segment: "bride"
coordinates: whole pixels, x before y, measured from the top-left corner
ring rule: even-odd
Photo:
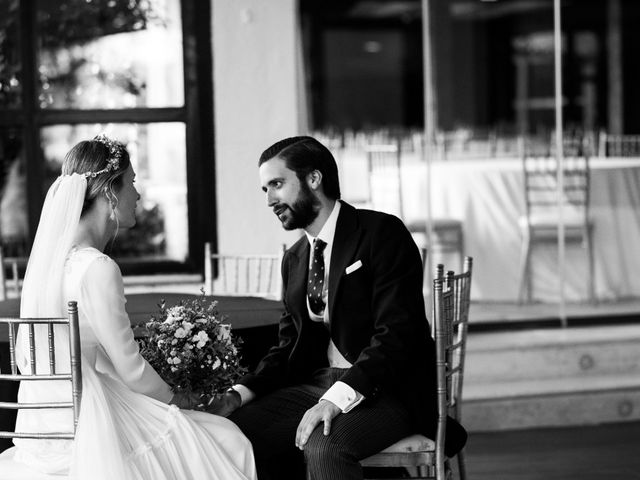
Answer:
[[[15,447],[5,454],[42,472],[53,474],[65,474],[78,479],[201,479],[240,480],[256,478],[253,454],[250,443],[232,422],[222,417],[187,409],[195,404],[189,396],[175,394],[141,355],[134,339],[126,310],[121,272],[115,262],[102,252],[118,230],[135,226],[135,208],[139,195],[134,185],[135,175],[125,146],[100,134],[92,140],[80,142],[68,152],[62,168],[62,174],[50,188],[46,198],[24,281],[21,304],[21,317],[65,316],[67,301],[78,301],[82,355],[83,394],[75,441],[14,439]],[[73,431],[73,416],[68,408],[42,412],[19,410],[15,431]],[[69,381],[22,382],[18,396],[20,402],[69,400],[71,393]],[[46,327],[36,333],[36,372],[49,373]],[[27,331],[18,333],[17,350],[21,371],[30,370]],[[62,329],[56,333],[56,349],[68,350],[68,334]],[[56,359],[58,371],[70,371],[68,355],[57,353]]]

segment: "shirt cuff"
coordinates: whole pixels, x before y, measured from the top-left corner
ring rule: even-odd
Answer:
[[[238,392],[241,398],[241,406],[243,406],[251,401],[255,398],[255,393],[245,386],[240,384],[233,385],[231,388],[237,392]]]
[[[341,409],[342,413],[347,413],[357,406],[365,397],[347,384],[338,380],[337,382],[333,384],[321,398],[321,400],[327,400],[335,404],[339,408]]]

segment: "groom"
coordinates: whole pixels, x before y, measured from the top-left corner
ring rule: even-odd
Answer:
[[[374,211],[358,210],[341,200],[337,166],[329,150],[312,137],[293,137],[277,142],[266,150],[259,159],[260,180],[268,205],[286,230],[303,229],[305,234],[285,253],[282,265],[285,312],[280,321],[278,345],[272,347],[253,373],[247,375],[210,410],[230,417],[252,441],[260,480],[285,477],[285,471],[291,472],[291,454],[296,448],[303,452],[307,470],[315,480],[361,479],[362,473],[358,460],[370,456],[409,434],[420,432],[434,439],[436,423],[435,345],[429,333],[422,293],[423,278],[420,254],[407,229],[397,217]],[[466,440],[466,431],[458,424],[450,420],[447,432],[446,454],[452,455],[461,449]],[[281,459],[288,454],[286,463]]]

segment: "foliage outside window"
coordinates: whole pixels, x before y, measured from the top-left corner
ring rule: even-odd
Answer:
[[[191,124],[201,116],[185,106],[185,64],[193,74],[197,57],[183,51],[193,47],[193,42],[183,41],[183,35],[193,35],[183,23],[195,21],[197,9],[203,6],[181,5],[180,0],[70,0],[51,2],[40,0],[13,0],[0,2],[0,238],[4,247],[22,243],[23,255],[28,250],[46,190],[59,173],[64,155],[76,142],[104,132],[126,144],[131,155],[142,197],[139,203],[138,226],[127,232],[119,232],[111,254],[119,258],[130,257],[140,260],[185,262],[192,254],[187,188],[188,174],[187,152],[196,151],[199,146],[186,144],[199,139],[189,134]]]

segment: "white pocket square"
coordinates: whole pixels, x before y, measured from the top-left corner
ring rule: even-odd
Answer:
[[[357,270],[361,267],[362,267],[362,263],[361,260],[359,260],[354,263],[346,268],[346,273],[347,275]]]

